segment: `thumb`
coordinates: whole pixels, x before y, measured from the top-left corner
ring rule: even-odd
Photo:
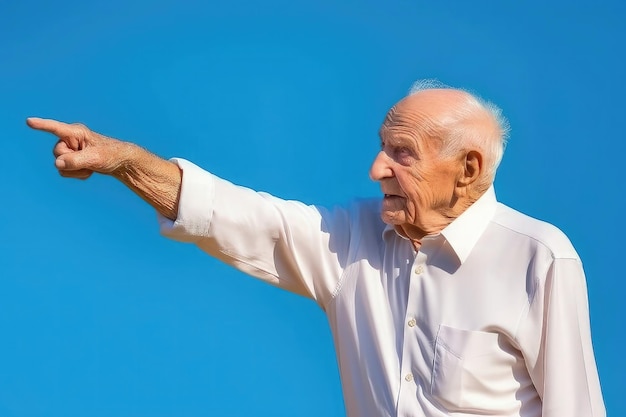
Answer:
[[[90,169],[93,165],[93,157],[89,155],[88,151],[82,150],[84,151],[80,151],[64,154],[59,156],[55,161],[55,165],[57,169],[61,170],[72,171],[84,169]]]

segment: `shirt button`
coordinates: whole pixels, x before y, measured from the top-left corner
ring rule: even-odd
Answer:
[[[409,382],[413,381],[413,377],[412,373],[407,373],[405,377],[405,381]]]
[[[414,327],[416,324],[416,319],[414,318],[410,318],[412,319],[409,319],[407,324],[408,324],[409,327]]]
[[[417,265],[419,266],[416,266],[414,270],[415,274],[419,274],[418,275],[423,273],[424,271],[424,269],[422,265]]]

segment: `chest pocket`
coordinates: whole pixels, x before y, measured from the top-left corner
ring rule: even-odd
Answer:
[[[431,395],[450,411],[480,411],[484,412],[502,410],[515,406],[515,396],[516,382],[513,376],[513,367],[516,361],[514,356],[502,349],[499,334],[480,331],[471,331],[440,325],[436,339],[431,386]]]

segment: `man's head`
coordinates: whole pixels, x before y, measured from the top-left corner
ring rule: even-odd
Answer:
[[[382,217],[385,222],[394,226],[401,234],[418,241],[425,235],[439,232],[481,196],[493,182],[496,170],[503,153],[508,127],[498,108],[464,91],[450,88],[431,81],[422,81],[416,83],[405,98],[391,108],[380,130],[381,150],[373,162],[370,172],[371,179],[380,182],[384,197],[382,208]]]

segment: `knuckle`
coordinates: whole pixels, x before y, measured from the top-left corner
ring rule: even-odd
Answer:
[[[81,123],[73,123],[72,125],[74,128],[76,133],[78,133],[82,135],[82,136],[86,136],[90,131],[90,129],[85,125]]]

